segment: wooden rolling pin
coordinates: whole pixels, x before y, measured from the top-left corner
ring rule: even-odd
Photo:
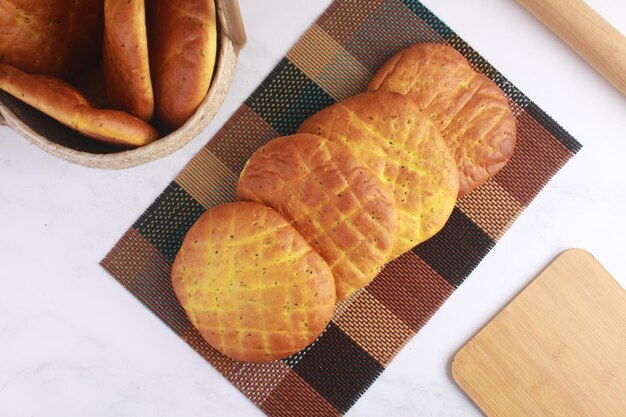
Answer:
[[[582,0],[516,0],[520,3],[563,40],[620,91],[626,96],[626,37],[606,21]]]

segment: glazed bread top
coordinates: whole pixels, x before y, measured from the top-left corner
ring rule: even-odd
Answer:
[[[206,95],[210,86],[217,57],[217,25],[214,1],[200,0],[152,0],[149,5],[150,60],[155,97],[156,113],[159,119],[170,129],[175,129],[181,126],[194,114]]]
[[[338,300],[343,300],[356,290],[368,284],[384,266],[395,243],[398,229],[397,211],[391,191],[367,168],[354,157],[348,147],[336,144],[314,135],[299,134],[272,140],[253,154],[240,176],[237,192],[237,199],[255,201],[274,208],[290,221],[293,225],[330,266],[334,276]]]
[[[0,62],[12,65],[29,73],[50,75],[62,77],[73,76],[98,60],[101,49],[101,42],[103,27],[103,0],[0,0]]]
[[[452,212],[458,192],[458,171],[453,157],[439,131],[429,118],[422,114],[414,103],[405,97],[395,93],[377,92],[354,96],[318,112],[303,123],[298,132],[320,135],[335,143],[347,145],[355,156],[365,165],[370,168],[393,193],[398,210],[399,228],[398,239],[389,259],[394,259],[435,234],[443,227]]]
[[[85,135],[103,142],[126,147],[135,147],[145,145],[159,138],[158,132],[151,126],[142,120],[121,111],[113,110],[95,109],[74,87],[59,79],[47,76],[35,75],[29,75],[18,69],[5,64],[0,64],[0,88],[15,97],[71,128]]]
[[[274,210],[256,203],[239,202],[226,204],[207,210],[192,226],[185,238],[172,267],[172,280],[174,291],[192,323],[211,346],[231,358],[249,362],[265,362],[286,357],[302,349],[314,341],[325,329],[333,314],[335,302],[334,282],[330,268],[294,228]]]
[[[436,44],[418,44],[401,51],[389,60],[376,75],[368,88],[373,91],[381,90],[399,93],[405,95],[414,101],[422,111],[434,121],[454,154],[460,173],[460,197],[476,188],[504,167],[512,155],[516,141],[516,129],[515,120],[505,95],[495,83],[481,73],[474,70],[466,59],[452,47]]]
[[[149,59],[144,0],[104,0],[104,21],[103,62],[106,92],[110,103],[114,108],[125,111],[148,122],[152,118],[154,110],[154,99],[149,64]]]

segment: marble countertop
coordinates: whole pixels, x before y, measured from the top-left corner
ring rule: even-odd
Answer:
[[[206,143],[331,0],[240,0],[250,44],[242,51],[234,83],[225,104],[212,124],[188,146],[171,156],[137,168],[120,171],[101,171],[75,166],[48,155],[5,127],[0,129],[0,416],[172,416],[176,415],[249,416],[263,415],[255,406],[100,268],[98,262],[187,162]],[[427,5],[584,145],[582,150],[547,186],[492,251],[350,411],[348,416],[478,416],[482,414],[450,378],[449,365],[453,354],[559,253],[574,246],[588,249],[626,287],[626,184],[622,170],[626,153],[626,99],[513,0],[423,0]],[[626,3],[613,0],[587,0],[598,11],[626,34]]]

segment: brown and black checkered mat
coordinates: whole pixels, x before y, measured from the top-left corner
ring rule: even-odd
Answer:
[[[415,0],[336,0],[305,34],[217,134],[193,159],[121,239],[101,263],[103,267],[262,410],[270,416],[331,416],[344,414],[376,379],[397,353],[421,328],[470,273],[553,175],[580,149],[580,144],[541,110],[422,4]],[[440,233],[387,266],[373,283],[339,305],[332,321],[322,336],[305,350],[284,360],[265,364],[245,364],[224,357],[208,346],[188,321],[171,288],[170,266],[187,231],[205,209],[234,199],[238,175],[251,153],[275,136],[292,134],[307,117],[330,104],[363,91],[378,68],[400,49],[419,42],[448,43],[465,55],[474,66],[496,82],[508,96],[518,124],[518,144],[513,159],[497,176],[459,201],[448,223]]]

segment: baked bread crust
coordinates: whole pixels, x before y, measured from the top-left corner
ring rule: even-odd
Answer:
[[[405,95],[414,101],[424,113],[436,123],[455,156],[460,172],[460,185],[459,196],[463,196],[479,186],[505,166],[512,155],[516,141],[516,129],[515,120],[506,97],[497,85],[484,75],[472,69],[468,61],[452,47],[436,44],[418,44],[401,51],[389,60],[374,77],[368,89],[372,91],[380,90],[394,92]]]
[[[239,202],[226,204],[207,210],[190,229],[173,264],[172,271],[172,284],[176,295],[192,323],[210,345],[225,355],[240,361],[263,362],[284,358],[304,348],[315,340],[325,329],[333,314],[335,302],[334,282],[330,268],[293,227],[274,210],[256,203]]]
[[[205,97],[210,86],[216,61],[217,35],[215,4],[213,0],[152,0],[149,4],[150,59],[153,85],[155,97],[156,113],[159,119],[171,129],[175,129],[183,125],[195,112]]]
[[[149,61],[144,0],[104,0],[104,22],[103,63],[106,91],[110,103],[114,108],[123,110],[141,119],[147,121],[152,118],[154,110],[154,98],[149,65]]]
[[[368,284],[385,264],[395,243],[398,228],[397,211],[392,194],[382,182],[353,156],[349,148],[336,144],[317,136],[304,134],[278,138],[269,142],[253,154],[240,176],[237,192],[237,199],[255,201],[276,209],[293,225],[330,266],[334,276],[338,300],[343,300],[356,290]]]
[[[151,126],[142,120],[120,111],[93,108],[90,104],[74,87],[59,79],[47,76],[37,75],[29,75],[18,69],[5,64],[0,64],[0,88],[13,96],[55,119],[61,123],[87,136],[107,143],[129,147],[135,147],[145,145],[159,138],[158,132]]]
[[[346,144],[357,158],[374,172],[378,177],[393,193],[398,210],[399,228],[398,239],[389,259],[394,259],[435,234],[443,227],[453,210],[458,192],[458,172],[453,156],[435,125],[419,111],[416,105],[405,97],[394,93],[381,92],[373,93],[369,92],[352,97],[318,112],[303,123],[298,132],[320,135],[335,143]]]
[[[29,73],[50,75],[64,77],[74,75],[93,63],[99,55],[103,28],[103,0],[77,0],[73,1],[61,0],[0,0],[0,62],[12,65]]]

